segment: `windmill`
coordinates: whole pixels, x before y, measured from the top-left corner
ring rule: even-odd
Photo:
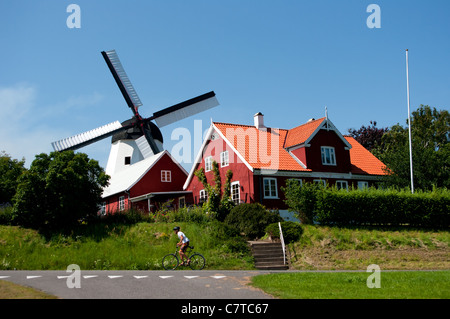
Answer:
[[[111,136],[112,136],[112,147],[106,170],[109,174],[117,170],[118,155],[126,153],[130,155],[123,165],[131,164],[163,151],[162,144],[163,140],[160,128],[219,105],[214,92],[212,91],[161,110],[154,113],[151,117],[143,118],[140,114],[138,110],[142,103],[124,69],[115,50],[101,52],[128,106],[131,110],[133,114],[132,118],[121,123],[117,121],[83,133],[51,143],[54,151],[75,150]],[[133,161],[130,160],[132,154],[134,154]],[[155,121],[156,125],[152,122]]]

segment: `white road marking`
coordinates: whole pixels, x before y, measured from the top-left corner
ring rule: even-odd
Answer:
[[[132,276],[137,279],[147,278],[149,276]]]
[[[160,278],[165,279],[173,277],[174,276],[159,276]]]
[[[43,277],[41,276],[27,276],[26,279],[33,279]]]
[[[120,278],[124,276],[120,275],[109,275],[108,277],[111,279]]]
[[[98,277],[98,275],[87,275],[83,276],[83,278],[88,279]]]
[[[227,277],[225,276],[209,276],[212,278],[217,279],[221,279]]]
[[[10,276],[0,276],[0,279],[3,279],[10,278]]]
[[[184,276],[185,278],[190,279],[196,278],[199,276]]]

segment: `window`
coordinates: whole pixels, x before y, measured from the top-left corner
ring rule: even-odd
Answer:
[[[336,181],[336,186],[338,190],[343,189],[348,190],[348,182],[346,181]]]
[[[185,207],[185,197],[179,197],[179,206],[180,208]]]
[[[369,187],[369,183],[366,181],[358,181],[358,189],[365,189]]]
[[[207,194],[205,190],[203,189],[204,190],[200,190],[199,195],[199,203],[202,203],[207,201]]]
[[[220,153],[221,167],[224,167],[229,165],[229,152],[227,151],[225,151]]]
[[[274,178],[264,178],[263,182],[264,186],[264,197],[267,198],[278,198],[277,189],[277,180]]]
[[[239,181],[237,181],[232,183],[231,184],[231,197],[232,201],[236,204],[239,204],[240,202],[240,186]]]
[[[171,182],[171,171],[169,170],[161,170],[161,182]]]
[[[298,182],[301,187],[303,184],[303,183],[302,179],[299,179],[291,178],[286,181],[286,185],[287,185],[287,181],[294,181]]]
[[[123,211],[125,208],[125,198],[124,196],[120,196],[119,199],[119,211]]]
[[[321,179],[314,179],[313,182],[320,185],[324,187],[326,187],[326,181]]]
[[[332,147],[322,146],[321,149],[322,164],[325,165],[336,165],[335,149]]]
[[[205,171],[207,172],[212,170],[212,156],[208,156],[210,157],[206,157],[205,160]]]
[[[103,216],[106,215],[106,202],[102,202],[100,210],[100,214]]]
[[[130,156],[126,156],[124,160],[124,164],[126,165],[130,165],[131,161],[131,157]]]

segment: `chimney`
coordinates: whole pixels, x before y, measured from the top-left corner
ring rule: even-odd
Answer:
[[[257,129],[264,128],[265,128],[264,123],[264,115],[260,112],[259,112],[254,115],[254,125]]]

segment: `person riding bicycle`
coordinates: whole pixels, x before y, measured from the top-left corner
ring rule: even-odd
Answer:
[[[181,227],[177,226],[173,228],[174,231],[177,235],[180,240],[181,241],[177,243],[177,246],[181,246],[179,252],[181,259],[183,265],[189,265],[190,261],[186,255],[185,252],[186,250],[189,246],[189,240],[186,235],[182,232],[181,233],[180,228]],[[184,259],[188,260],[187,261],[185,264]]]

